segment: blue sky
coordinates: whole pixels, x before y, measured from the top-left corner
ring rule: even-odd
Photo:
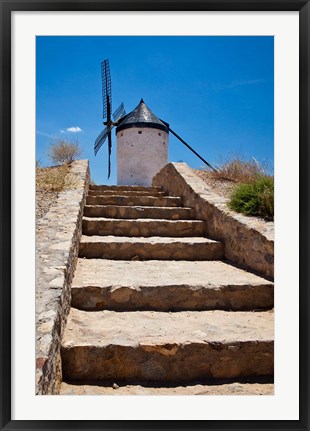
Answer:
[[[142,97],[153,113],[163,120],[209,162],[214,165],[235,155],[250,158],[273,165],[274,127],[274,50],[273,37],[257,36],[224,37],[196,36],[189,37],[139,36],[116,37],[110,36],[95,37],[73,36],[39,36],[36,40],[36,157],[45,167],[51,164],[47,156],[50,143],[59,138],[78,141],[82,149],[81,159],[89,159],[92,179],[98,184],[116,184],[116,138],[113,130],[112,169],[111,179],[107,181],[107,144],[102,146],[95,158],[93,149],[94,141],[103,128],[100,62],[108,57],[111,71],[113,112],[123,101],[127,113],[134,109]],[[169,152],[169,161],[182,161],[195,168],[203,167],[203,163],[174,137],[170,135]]]

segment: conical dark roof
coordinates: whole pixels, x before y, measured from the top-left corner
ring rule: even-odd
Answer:
[[[162,130],[168,133],[168,129],[169,125],[160,120],[147,106],[141,98],[140,102],[134,110],[127,114],[116,129],[116,133],[124,129],[136,127],[136,128],[145,127],[153,128]]]

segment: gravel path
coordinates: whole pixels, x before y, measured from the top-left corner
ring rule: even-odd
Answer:
[[[58,196],[58,192],[49,192],[42,190],[36,190],[36,221],[37,221],[45,215],[53,204],[56,203]]]
[[[214,192],[223,197],[228,198],[229,198],[237,183],[232,181],[226,180],[215,179],[211,173],[207,171],[192,169],[194,173],[202,179]]]

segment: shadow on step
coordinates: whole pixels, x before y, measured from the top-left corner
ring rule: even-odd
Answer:
[[[80,381],[76,380],[69,380],[63,382],[75,386],[85,385],[90,386],[94,386],[106,388],[116,387],[119,388],[129,386],[138,385],[147,388],[169,388],[186,387],[198,385],[211,386],[216,386],[234,384],[274,384],[274,379],[273,375],[271,376],[267,376],[239,377],[236,379],[214,379],[216,378],[194,380],[185,383],[183,382],[178,382],[162,384],[162,382],[150,381],[147,382],[143,381],[134,380],[118,381],[116,382],[111,380],[99,381],[92,381],[84,380]]]
[[[225,258],[223,258],[222,261],[223,262],[231,266],[232,267],[248,272],[249,272],[259,277],[261,277],[271,282],[274,282],[274,278],[263,274],[260,272],[253,269],[250,269],[244,265],[234,262],[229,259]]]

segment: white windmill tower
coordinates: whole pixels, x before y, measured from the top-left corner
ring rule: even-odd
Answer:
[[[132,185],[151,186],[153,177],[168,163],[168,153],[169,125],[165,123],[155,116],[142,99],[136,108],[124,118],[116,128],[117,146],[117,181],[118,185]]]

